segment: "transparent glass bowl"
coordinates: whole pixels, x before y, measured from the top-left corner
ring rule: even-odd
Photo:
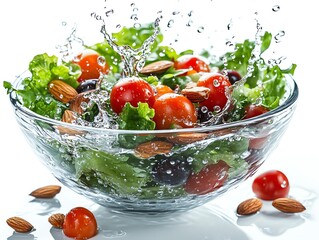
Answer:
[[[265,114],[249,119],[236,122],[200,128],[148,131],[135,131],[100,129],[74,125],[50,119],[39,115],[22,106],[19,102],[14,92],[10,94],[10,99],[15,112],[17,121],[28,141],[43,163],[61,183],[78,193],[101,205],[117,211],[160,212],[187,210],[200,206],[230,190],[254,174],[278,144],[294,112],[298,95],[298,88],[293,78],[288,76],[286,98],[281,106]],[[18,78],[14,83],[14,87],[19,89],[22,78]]]

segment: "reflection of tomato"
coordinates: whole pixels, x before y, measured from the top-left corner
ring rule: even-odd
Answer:
[[[182,127],[182,128],[193,127],[197,120],[196,110],[192,102],[187,98],[185,96],[173,93],[166,93],[157,99],[152,107],[155,111],[155,115],[153,119],[156,124],[156,129],[166,129]]]
[[[184,188],[187,193],[201,195],[208,194],[206,193],[212,192],[222,186],[226,180],[228,176],[228,171],[229,167],[224,161],[220,160],[218,163],[205,166],[199,173],[192,173],[188,178],[185,185],[184,184]]]
[[[147,103],[151,108],[155,101],[155,98],[153,89],[150,84],[142,79],[138,78],[125,78],[127,79],[120,80],[113,88],[110,94],[110,104],[113,111],[118,114],[120,113],[127,102],[129,102],[132,106],[137,107],[139,102]]]
[[[206,106],[209,110],[213,112],[216,111],[217,106],[219,109],[223,109],[226,104],[228,99],[226,96],[226,88],[230,86],[231,86],[231,84],[226,76],[223,75],[219,73],[210,73],[202,75],[198,81],[197,86],[199,86],[206,87],[210,89],[210,93],[208,98],[202,102],[201,101],[200,106]]]
[[[252,185],[252,189],[258,198],[265,200],[273,200],[278,198],[287,197],[289,192],[290,187],[289,182],[287,177],[283,172],[276,170],[272,170],[265,172],[255,178]]]
[[[63,225],[63,233],[68,237],[78,239],[87,239],[92,237],[96,235],[98,230],[97,225],[97,223],[95,217],[92,212],[85,208],[81,207],[77,207],[72,209],[66,214],[65,219]]]
[[[82,73],[80,77],[78,78],[78,82],[80,82],[91,79],[97,79],[99,78],[101,73],[103,74],[107,74],[109,70],[109,67],[105,61],[105,59],[99,55],[99,54],[94,51],[89,51],[87,50],[78,56],[76,60],[74,60],[74,63],[79,65],[81,68]]]
[[[210,68],[208,64],[202,59],[196,56],[190,55],[183,55],[176,60],[174,65],[175,69],[179,69],[177,70],[184,69],[189,69],[189,72],[188,70],[187,75],[194,74],[192,73],[206,72],[210,72]]]

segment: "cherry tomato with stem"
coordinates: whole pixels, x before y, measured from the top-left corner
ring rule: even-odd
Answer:
[[[74,63],[80,66],[81,70],[81,74],[77,81],[80,82],[91,79],[97,79],[99,78],[101,74],[107,74],[109,71],[109,67],[105,60],[105,58],[96,52],[91,50],[87,50],[85,51],[79,55],[77,57],[74,61]]]
[[[93,213],[89,210],[83,207],[75,207],[68,212],[65,217],[63,225],[63,233],[68,237],[78,239],[86,239],[94,237],[98,232],[97,222],[95,217]]]
[[[229,167],[226,162],[225,163],[222,159],[215,164],[210,164],[206,166],[198,173],[192,173],[188,178],[184,186],[185,191],[190,194],[192,194],[203,195],[214,191],[222,186],[225,182],[228,177],[228,173]]]
[[[183,128],[189,128],[194,126],[197,121],[196,110],[194,105],[189,99],[182,95],[174,93],[166,93],[160,97],[156,100],[153,106],[155,113],[153,120],[156,124],[156,129],[162,129]]]
[[[206,106],[210,111],[214,112],[220,110],[222,110],[226,104],[228,100],[226,93],[227,87],[231,86],[231,84],[227,77],[219,73],[209,73],[201,76],[198,81],[197,86],[199,86],[206,87],[210,89],[210,93],[207,99],[200,103],[200,106]]]
[[[195,73],[206,72],[210,72],[210,68],[208,64],[207,64],[205,60],[197,56],[191,55],[183,55],[176,60],[174,64],[175,69],[179,70],[182,69],[189,69],[189,71],[185,74],[182,75],[190,75]]]
[[[137,107],[139,102],[144,103],[148,103],[149,107],[152,107],[155,101],[155,94],[153,89],[151,85],[144,80],[140,78],[131,77],[120,80],[117,84],[115,84],[111,91],[110,96],[110,104],[112,109],[115,113],[120,114],[122,110],[126,103],[130,103],[133,107]]]
[[[278,198],[283,198],[288,196],[290,188],[290,184],[288,179],[286,175],[282,172],[278,170],[270,170],[261,174],[255,178],[252,184],[252,189],[256,196],[261,199],[266,200],[274,200]]]

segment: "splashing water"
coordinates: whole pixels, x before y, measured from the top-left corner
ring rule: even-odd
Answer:
[[[156,38],[160,31],[159,26],[160,19],[159,17],[155,19],[154,28],[154,33],[149,38],[145,40],[141,47],[137,49],[133,49],[132,47],[127,45],[121,46],[117,45],[112,39],[110,35],[106,32],[105,23],[101,26],[101,32],[104,36],[105,39],[108,43],[113,49],[115,51],[120,55],[122,60],[124,64],[123,74],[123,78],[137,76],[139,71],[144,67],[145,61],[147,57],[150,52],[150,46],[155,42]]]

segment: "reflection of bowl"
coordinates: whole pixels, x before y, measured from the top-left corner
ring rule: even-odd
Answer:
[[[117,210],[148,211],[164,211],[187,210],[201,205],[213,199],[242,182],[254,173],[278,143],[294,111],[298,94],[298,88],[293,78],[287,77],[287,97],[283,104],[274,110],[259,116],[245,120],[206,127],[186,129],[143,131],[113,130],[79,126],[50,119],[39,115],[22,106],[13,91],[10,95],[10,99],[14,108],[18,122],[29,143],[37,153],[42,161],[50,170],[57,179],[74,191],[87,197],[97,203]],[[122,147],[129,143],[142,139],[146,141],[135,148]],[[15,88],[19,89],[22,79],[18,79],[15,83]]]

